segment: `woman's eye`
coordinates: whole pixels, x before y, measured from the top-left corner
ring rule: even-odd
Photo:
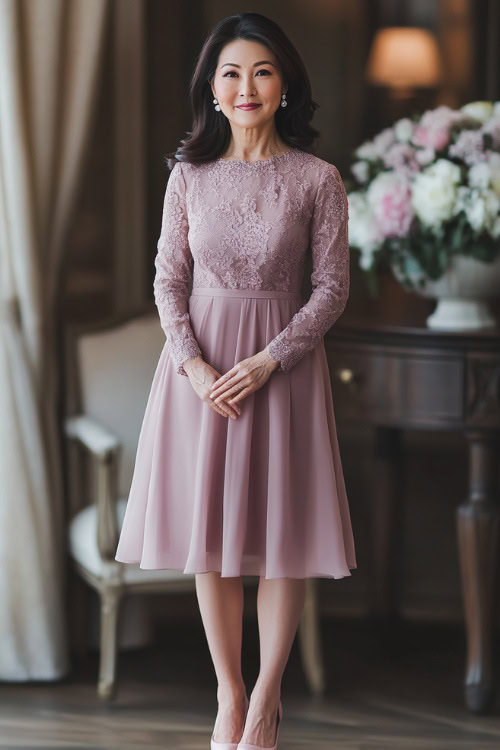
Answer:
[[[271,72],[265,69],[260,69],[257,74],[258,76],[258,73],[262,73],[271,74]],[[236,71],[227,71],[223,76],[223,77],[227,77],[231,74],[233,73],[236,74]]]

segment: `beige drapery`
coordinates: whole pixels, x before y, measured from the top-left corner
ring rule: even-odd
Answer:
[[[60,446],[56,418],[58,379],[55,333],[56,295],[66,234],[79,183],[95,102],[109,0],[0,0],[0,680],[56,679],[66,673],[68,664],[64,608],[64,541]]]

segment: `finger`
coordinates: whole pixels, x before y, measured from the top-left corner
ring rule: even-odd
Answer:
[[[228,405],[224,404],[224,408],[219,407],[216,405],[208,402],[211,407],[218,413],[225,417],[237,418],[240,414],[233,408]]]
[[[237,406],[238,402],[242,400],[248,395],[253,392],[252,387],[248,386],[242,390],[233,397],[234,398],[228,399],[227,403],[233,406]]]
[[[218,389],[210,394],[211,398],[216,401],[221,398],[225,400],[228,396],[233,394],[242,388],[242,382],[245,376],[240,374],[239,378],[233,378],[225,383]]]
[[[227,412],[216,405],[209,402],[207,402],[208,404],[214,411],[222,416],[227,417],[229,416]]]
[[[233,406],[224,401],[219,404],[216,404],[209,399],[207,399],[207,403],[211,406],[213,406],[215,410],[217,410],[225,416],[239,416],[241,412],[241,408],[237,405]]]
[[[233,407],[232,405],[228,405],[227,401],[224,397],[220,397],[218,401],[214,401],[214,400],[210,398],[209,401],[210,403],[214,403],[218,406],[224,408],[228,408],[232,413]],[[236,406],[236,410],[240,415],[241,411],[240,407]]]
[[[238,372],[237,366],[235,366],[229,370],[220,377],[211,385],[210,390],[212,391],[217,388]]]
[[[210,386],[211,390],[218,388],[219,386],[225,382],[237,372],[236,367],[237,366],[235,366],[221,376]]]
[[[227,381],[217,388],[217,389],[210,391],[210,398],[214,399],[223,394],[230,388],[234,386],[236,381],[232,377],[232,379]]]
[[[242,386],[240,382],[240,384],[235,385],[219,395],[214,398],[215,403],[219,404],[223,401],[227,401],[238,393],[242,390]]]
[[[234,407],[226,402],[221,402],[219,408],[223,410],[229,416],[239,416],[240,412],[241,411],[237,411],[237,407]]]
[[[231,416],[233,415],[237,416],[241,413],[241,409],[238,405],[234,406],[229,404],[225,401],[224,401],[220,403],[220,408],[222,408],[228,410]]]

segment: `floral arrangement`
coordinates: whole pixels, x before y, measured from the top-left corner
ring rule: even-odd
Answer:
[[[400,281],[409,289],[421,288],[427,279],[437,280],[446,269],[453,255],[467,255],[486,262],[492,262],[500,252],[500,102],[479,101],[466,104],[457,110],[444,106],[410,117],[402,118],[356,149],[351,167],[353,178],[346,180],[349,209],[349,245],[359,251],[359,265],[366,272],[370,290],[375,293],[378,286],[375,272],[382,261],[386,260],[399,271]]]

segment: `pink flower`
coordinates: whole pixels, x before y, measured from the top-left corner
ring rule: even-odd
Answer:
[[[402,172],[410,176],[420,170],[420,166],[416,158],[416,153],[414,148],[407,144],[398,143],[391,146],[384,156],[384,163],[386,167],[389,167]]]
[[[420,166],[420,167],[424,167],[428,165],[433,162],[436,156],[434,149],[430,147],[425,148],[417,150],[415,156],[416,160]]]
[[[459,134],[454,144],[451,144],[448,150],[449,155],[453,157],[462,159],[466,164],[471,165],[486,160],[487,157],[484,151],[483,140],[483,136],[481,130],[462,130]]]
[[[416,128],[412,139],[414,144],[423,147],[430,147],[436,150],[440,150],[446,147],[450,139],[450,131],[445,127],[434,128],[418,125]]]
[[[451,135],[451,127],[457,123],[464,122],[466,118],[465,114],[443,105],[433,110],[427,110],[423,115],[419,123],[416,127],[412,139],[413,144],[426,148],[429,147],[437,151],[445,148],[450,141]]]
[[[391,127],[387,127],[384,129],[373,138],[373,143],[379,154],[382,158],[387,149],[396,142],[396,139],[394,129]]]
[[[482,127],[480,132],[489,134],[491,136],[493,144],[493,148],[500,149],[500,115],[496,115],[487,121]]]
[[[406,176],[400,173],[392,172],[381,172],[372,182],[367,191],[367,199],[378,225],[385,237],[402,237],[407,235],[414,214],[411,199],[411,188],[410,183]]]

